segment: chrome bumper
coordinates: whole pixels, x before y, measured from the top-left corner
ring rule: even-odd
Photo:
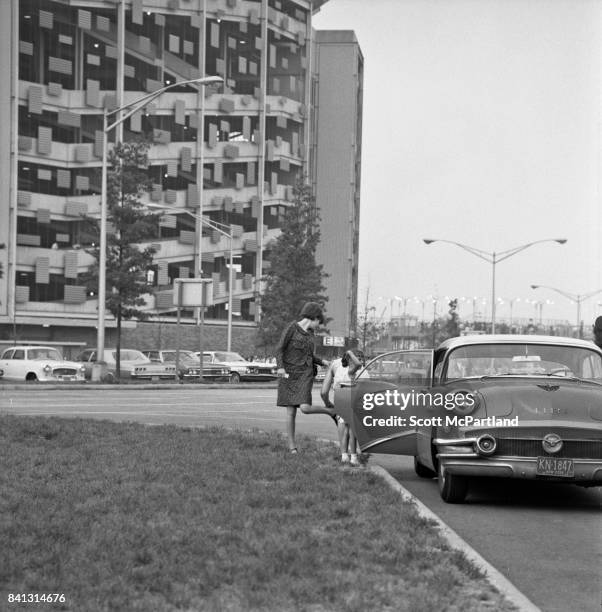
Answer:
[[[437,438],[433,441],[438,451],[436,457],[450,474],[477,477],[498,477],[528,479],[542,478],[546,479],[551,478],[555,480],[569,483],[574,482],[585,482],[602,485],[602,461],[598,459],[572,458],[574,466],[574,477],[546,477],[537,474],[537,457],[528,457],[503,455],[485,456],[476,451],[477,436],[468,438],[445,439]]]
[[[463,456],[462,454],[442,453],[437,456],[442,460],[442,464],[448,472],[452,474],[476,477],[499,477],[525,479],[533,479],[537,478],[546,479],[550,478],[567,483],[578,482],[590,482],[602,485],[602,463],[598,460],[574,459],[574,477],[551,477],[539,476],[536,472],[537,458],[502,457],[486,458],[480,457],[476,458]]]

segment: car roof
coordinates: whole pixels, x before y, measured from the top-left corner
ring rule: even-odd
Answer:
[[[57,347],[53,347],[44,345],[12,345],[14,346],[9,346],[5,347],[2,349],[3,351],[9,349],[47,349],[56,350],[60,351]]]
[[[446,340],[439,345],[438,349],[450,349],[462,346],[485,344],[510,344],[523,343],[532,344],[569,346],[582,348],[593,349],[601,353],[602,351],[591,341],[581,339],[559,336],[530,335],[490,334],[488,335],[470,335],[451,338]]]

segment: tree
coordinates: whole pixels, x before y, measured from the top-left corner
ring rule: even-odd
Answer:
[[[121,321],[134,318],[141,320],[148,318],[148,313],[141,309],[146,303],[143,295],[148,293],[147,272],[151,267],[156,250],[152,247],[141,248],[138,244],[157,236],[157,215],[149,214],[142,209],[140,198],[144,192],[150,190],[150,180],[145,170],[148,166],[148,150],[151,144],[146,141],[141,140],[116,144],[108,156],[109,170],[107,176],[107,217],[106,308],[117,319],[116,370],[118,378],[120,373]],[[97,260],[84,278],[88,289],[95,291],[98,286],[99,248],[92,251]],[[88,220],[89,229],[99,237],[99,226],[97,220]]]
[[[449,309],[447,317],[439,317],[430,322],[421,322],[420,341],[421,346],[428,347],[436,347],[445,340],[460,335],[460,327],[458,311],[458,298],[453,298],[448,304]]]
[[[297,182],[293,190],[293,203],[286,209],[280,235],[275,240],[269,256],[270,268],[264,277],[265,287],[261,302],[261,318],[258,329],[258,344],[268,352],[276,345],[285,326],[297,317],[304,303],[308,301],[318,302],[324,306],[328,299],[324,294],[325,288],[322,281],[327,275],[323,270],[323,266],[316,263],[316,249],[320,240],[319,215],[309,186]]]
[[[449,318],[445,322],[443,327],[444,339],[460,336],[460,330],[458,308],[458,298],[450,299],[448,312]]]

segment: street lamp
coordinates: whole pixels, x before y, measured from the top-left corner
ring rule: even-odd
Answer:
[[[534,245],[546,242],[555,242],[561,244],[565,244],[568,239],[545,239],[527,243],[499,253],[485,251],[460,243],[454,241],[439,239],[423,239],[424,244],[430,245],[435,242],[442,242],[452,244],[459,247],[480,258],[492,264],[492,295],[491,318],[491,333],[495,334],[496,310],[496,297],[495,293],[496,285],[495,269],[496,264]]]
[[[158,209],[174,213],[182,212],[199,221],[202,225],[215,231],[229,239],[229,264],[228,287],[228,304],[227,327],[227,351],[231,351],[232,339],[232,319],[233,297],[233,231],[231,226],[207,219],[186,209],[174,209],[173,207],[163,206],[159,204],[152,204],[148,203],[145,208]]]
[[[421,322],[425,322],[425,310],[426,300],[418,297],[419,296],[414,296],[413,301],[417,304],[421,304],[422,308],[422,315]]]
[[[192,84],[205,85],[224,82],[222,78],[217,76],[210,76],[173,83],[141,97],[125,105],[111,111],[105,109],[103,115],[102,169],[101,182],[99,260],[99,279],[97,333],[97,362],[103,362],[105,341],[106,284],[106,253],[107,231],[107,173],[108,133],[144,107],[154,99],[166,91],[175,87]],[[109,116],[117,114],[129,108],[129,111],[109,125],[108,120]],[[95,377],[100,377],[100,372],[96,372]]]
[[[543,305],[551,305],[555,303],[550,299],[542,300],[525,300],[527,304],[531,304],[534,306],[534,310],[536,318],[538,318],[539,325],[542,326],[543,324]]]
[[[580,338],[582,334],[581,329],[581,303],[586,300],[602,292],[602,288],[585,294],[574,294],[561,290],[557,288],[544,285],[531,285],[531,289],[545,288],[557,292],[577,304],[577,329]]]

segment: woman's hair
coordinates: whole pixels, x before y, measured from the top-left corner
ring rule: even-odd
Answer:
[[[324,324],[324,316],[322,308],[320,304],[316,302],[308,302],[304,304],[304,305],[300,313],[301,318],[305,318],[313,320],[318,320],[322,324]]]
[[[347,367],[350,365],[355,365],[358,360],[362,365],[365,361],[364,352],[356,348],[354,351],[349,350],[345,352],[341,359],[341,363],[343,367]]]

